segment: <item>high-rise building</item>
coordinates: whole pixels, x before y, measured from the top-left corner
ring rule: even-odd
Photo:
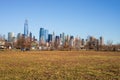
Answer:
[[[57,41],[61,38],[58,36],[57,36],[55,37],[55,41]]]
[[[44,43],[48,42],[48,30],[44,29],[45,28],[40,28],[39,35],[39,39],[40,43]]]
[[[63,43],[63,36],[64,35],[60,34],[60,46],[61,46],[65,45]]]
[[[17,34],[17,39],[20,39],[22,36],[22,34],[20,33]]]
[[[100,45],[104,45],[104,41],[103,37],[100,37]]]
[[[74,45],[74,36],[70,36],[69,46],[70,45],[72,48]]]
[[[69,42],[70,38],[68,34],[66,37],[67,42]]]
[[[57,48],[60,44],[60,38],[61,37],[57,36],[55,38],[55,45]]]
[[[40,28],[39,35],[39,39],[40,43],[44,43],[45,41],[45,32],[44,28]]]
[[[85,42],[83,38],[81,44],[82,45],[84,46],[85,44]]]
[[[33,36],[33,41],[37,41],[38,40],[34,37],[36,36]]]
[[[52,34],[48,34],[48,42],[51,42],[52,40]]]
[[[55,32],[53,32],[52,37],[52,41],[54,44],[55,40]]]
[[[89,38],[89,42],[90,40],[91,42],[97,40],[92,36],[90,36]]]
[[[32,41],[32,33],[30,31],[29,38],[30,36],[30,41]]]
[[[9,32],[8,35],[8,42],[13,42],[15,38],[15,36],[13,32]]]
[[[24,27],[24,35],[26,39],[28,36],[28,20],[25,20]]]
[[[0,40],[5,40],[5,35],[1,35],[0,33]]]
[[[62,40],[62,44],[66,43],[65,42],[65,33],[62,33],[61,36]]]
[[[48,30],[43,31],[45,32],[45,42],[48,42]]]

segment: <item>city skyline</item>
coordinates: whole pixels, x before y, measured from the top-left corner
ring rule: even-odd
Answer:
[[[70,35],[79,36],[86,39],[89,35],[97,37],[103,36],[105,40],[105,44],[107,40],[112,40],[114,44],[120,43],[120,36],[119,38],[120,30],[120,1],[118,0],[73,0],[29,0],[23,1],[25,0],[10,0],[12,1],[6,0],[1,0],[0,3],[0,11],[1,9],[0,18],[1,16],[0,23],[0,34],[5,34],[7,39],[7,36],[8,32],[14,32],[17,37],[17,33],[24,33],[24,29],[23,28],[24,24],[24,20],[27,19],[28,21],[29,28],[29,32],[32,32],[36,37],[39,41],[39,29],[42,27],[49,30],[51,34],[53,31],[58,35],[63,32]]]

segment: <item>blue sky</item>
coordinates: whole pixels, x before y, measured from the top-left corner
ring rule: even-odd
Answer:
[[[103,36],[105,40],[105,43],[107,40],[111,40],[115,43],[120,43],[120,0],[0,0],[0,34],[5,34],[7,38],[7,33],[10,32],[14,32],[17,36],[17,33],[21,32],[22,34],[24,31],[24,23],[25,19],[28,19],[29,29],[33,34],[34,35],[38,38],[39,32],[39,28],[42,27],[43,27],[49,30],[50,33],[54,32],[53,31],[58,35],[63,32],[66,34],[77,36],[77,35],[81,37],[82,38],[87,38],[88,35],[95,36],[96,38],[100,38],[98,37]]]

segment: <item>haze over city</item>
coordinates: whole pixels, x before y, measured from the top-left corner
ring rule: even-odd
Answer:
[[[8,32],[13,32],[17,35],[18,32],[24,33],[24,23],[26,18],[28,20],[28,24],[29,30],[30,31],[35,35],[38,40],[39,36],[39,29],[42,27],[49,30],[50,33],[54,32],[53,31],[58,35],[63,32],[66,34],[77,36],[77,35],[81,37],[82,38],[87,38],[88,35],[94,36],[98,38],[101,36],[103,36],[106,43],[107,40],[112,40],[114,44],[120,43],[120,18],[120,1],[118,0],[0,0],[0,34],[5,34],[7,39],[7,36]]]

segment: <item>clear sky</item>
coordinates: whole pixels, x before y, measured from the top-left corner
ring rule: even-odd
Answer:
[[[10,32],[14,32],[17,36],[17,33],[21,32],[22,34],[24,31],[24,23],[26,18],[28,20],[29,30],[30,31],[38,38],[39,32],[39,28],[42,27],[48,29],[51,34],[53,31],[57,34],[59,34],[63,32],[66,34],[77,36],[77,35],[81,37],[82,38],[87,38],[88,35],[95,36],[96,38],[100,38],[98,37],[103,36],[105,40],[105,41],[110,40],[111,40],[115,43],[120,43],[120,0],[0,0],[0,34],[5,34],[7,38],[7,33]]]

